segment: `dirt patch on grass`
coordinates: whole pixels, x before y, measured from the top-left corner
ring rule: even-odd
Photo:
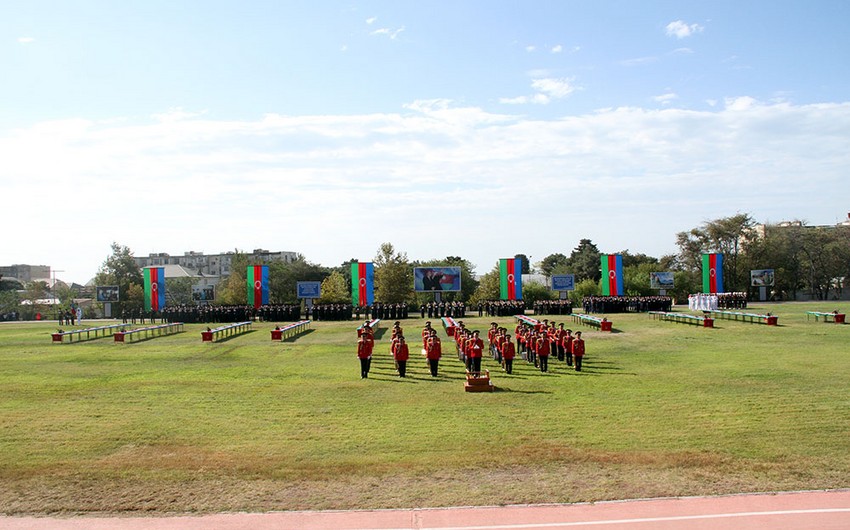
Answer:
[[[253,478],[209,470],[189,472],[132,472],[53,474],[0,480],[0,505],[4,514],[76,514],[80,513],[127,514],[204,513],[241,511],[258,512],[280,510],[364,509],[583,502],[619,499],[850,487],[848,470],[821,463],[798,465],[791,463],[752,463],[711,455],[675,455],[671,458],[648,455],[610,455],[589,453],[568,459],[545,458],[535,463],[501,464],[499,455],[481,455],[481,464],[451,469],[435,466],[433,472],[425,469],[378,473],[365,469],[332,477],[281,479],[258,476]]]

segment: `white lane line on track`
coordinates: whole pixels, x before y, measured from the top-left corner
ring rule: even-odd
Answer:
[[[569,522],[515,524],[507,525],[484,525],[441,527],[417,527],[417,530],[504,530],[546,528],[563,528],[585,526],[599,526],[604,525],[680,521],[731,518],[770,516],[802,515],[840,513],[850,513],[850,508],[829,508],[825,509],[811,509],[753,512],[744,512],[717,514],[707,514],[699,515],[625,519],[613,520],[577,521]],[[385,528],[363,529],[361,530],[410,530],[411,527],[389,529]]]

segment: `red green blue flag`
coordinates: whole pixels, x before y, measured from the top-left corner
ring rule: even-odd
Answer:
[[[623,270],[622,255],[617,255],[601,254],[601,273],[602,296],[624,296]]]
[[[159,267],[157,268],[145,268],[143,277],[144,281],[144,288],[145,296],[144,301],[145,311],[160,311],[165,305],[165,291],[166,293],[164,268]]]
[[[499,260],[500,280],[500,300],[522,300],[522,260],[519,258],[507,258]]]
[[[351,262],[352,291],[352,304],[356,306],[371,306],[374,302],[374,265],[370,262]]]
[[[707,253],[702,255],[703,287],[703,293],[721,293],[725,292],[723,286],[723,254],[709,254]]]
[[[246,275],[247,299],[248,305],[256,308],[269,303],[269,273],[268,266],[262,265],[248,265]]]

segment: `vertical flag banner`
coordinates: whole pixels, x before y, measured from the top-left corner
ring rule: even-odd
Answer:
[[[622,255],[615,255],[601,254],[601,270],[602,296],[624,296],[623,268]]]
[[[371,306],[374,302],[374,265],[370,262],[351,262],[352,291],[352,304],[356,306]]]
[[[268,266],[262,265],[252,265],[247,267],[246,277],[247,299],[248,305],[256,308],[269,303],[269,277]]]
[[[165,305],[165,277],[164,268],[161,267],[157,268],[144,268],[144,290],[145,294],[144,305],[147,312],[161,310]]]
[[[522,260],[519,258],[508,258],[506,259],[500,259],[499,265],[500,275],[500,300],[522,300]]]
[[[703,293],[725,293],[723,285],[723,254],[702,254],[703,283]]]

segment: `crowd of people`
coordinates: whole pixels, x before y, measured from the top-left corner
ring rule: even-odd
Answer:
[[[493,300],[489,301],[479,302],[478,307],[479,317],[485,314],[489,317],[493,317],[510,316],[518,314],[524,314],[526,306],[524,301],[520,300]]]
[[[583,298],[582,305],[585,313],[614,313],[637,312],[660,311],[670,311],[673,304],[672,298],[668,296],[588,296]]]
[[[354,313],[354,307],[350,304],[338,304],[315,304],[305,307],[305,319],[317,321],[330,321],[351,320]]]
[[[533,305],[534,315],[571,315],[573,311],[572,303],[570,300],[562,299],[557,300],[542,300],[536,301]]]
[[[718,308],[723,309],[747,309],[747,293],[741,292],[732,292],[730,293],[724,293],[718,294]]]
[[[444,301],[437,302],[433,301],[420,305],[420,318],[434,318],[450,317],[451,318],[460,318],[464,317],[467,309],[465,303],[457,301],[446,302]]]
[[[582,371],[582,363],[585,353],[585,346],[581,331],[574,332],[563,325],[545,320],[530,323],[518,322],[515,331],[515,344],[507,329],[492,321],[488,330],[486,350],[483,338],[478,330],[468,329],[462,321],[458,321],[448,334],[454,341],[458,359],[464,364],[466,371],[475,378],[482,373],[482,359],[487,351],[508,375],[513,373],[513,363],[517,354],[544,373],[549,371],[549,357],[553,357],[578,371]],[[432,377],[437,377],[442,353],[442,343],[430,321],[426,321],[421,333],[421,347],[424,354]],[[390,351],[397,374],[402,378],[407,377],[407,366],[410,356],[410,347],[404,336],[400,321],[393,323]],[[359,328],[360,335],[357,344],[357,355],[360,362],[361,378],[368,378],[375,345],[374,331],[368,321]]]

